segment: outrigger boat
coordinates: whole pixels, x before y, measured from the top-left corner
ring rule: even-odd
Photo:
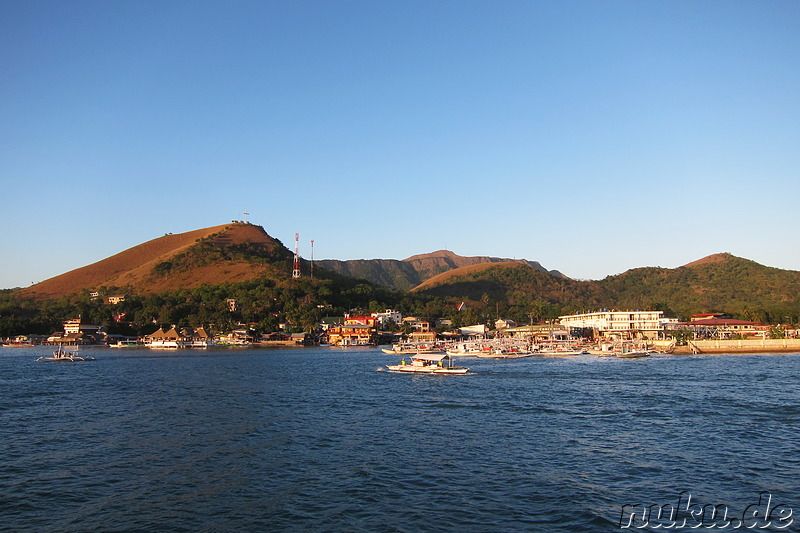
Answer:
[[[452,366],[452,358],[448,355],[444,353],[436,354],[417,354],[411,355],[411,363],[407,364],[404,358],[399,365],[386,365],[388,370],[394,372],[425,373],[434,374],[466,374],[470,369],[466,367],[458,367]],[[447,361],[447,366],[444,365],[445,361]]]
[[[90,356],[82,356],[78,354],[78,351],[71,351],[63,350],[61,344],[59,344],[58,350],[53,352],[52,356],[43,356],[36,359],[36,361],[53,362],[70,362],[93,361],[96,359]]]

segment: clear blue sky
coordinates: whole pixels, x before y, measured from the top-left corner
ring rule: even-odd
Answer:
[[[309,257],[309,239],[314,239],[316,259],[401,258],[446,248],[459,254],[527,258],[576,278],[598,279],[639,266],[676,267],[716,252],[728,252],[774,267],[800,271],[797,206],[800,181],[800,1],[772,1],[444,1],[79,1],[0,0],[0,251],[0,287],[24,286],[96,261],[167,232],[182,232],[249,217],[291,248],[295,231],[301,234],[301,255]]]

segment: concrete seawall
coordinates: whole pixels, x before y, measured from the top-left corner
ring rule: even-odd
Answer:
[[[707,340],[689,341],[687,346],[677,346],[672,353],[679,354],[749,353],[800,353],[800,339],[751,339],[749,340]]]

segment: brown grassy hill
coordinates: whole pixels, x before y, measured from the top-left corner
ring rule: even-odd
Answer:
[[[480,272],[490,268],[520,268],[528,266],[525,261],[492,262],[486,262],[474,264],[452,269],[432,277],[412,289],[413,292],[429,289],[436,286],[445,284],[455,278],[466,275]]]
[[[237,257],[219,261],[205,261],[197,259],[212,255],[213,250],[222,250],[245,246],[260,253],[282,258],[292,254],[278,241],[267,234],[262,227],[250,224],[232,223],[178,234],[170,234],[149,241],[87,266],[76,269],[20,290],[20,296],[36,299],[49,299],[103,287],[122,287],[144,294],[176,289],[197,287],[205,283],[210,284],[244,281],[265,274],[265,264]]]

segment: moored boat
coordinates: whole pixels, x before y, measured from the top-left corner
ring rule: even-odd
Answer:
[[[59,344],[58,350],[53,351],[52,356],[41,356],[34,361],[49,362],[71,362],[94,361],[96,358],[89,356],[83,356],[78,354],[78,350],[73,351],[63,350],[62,345]]]
[[[642,346],[634,344],[623,343],[614,347],[614,355],[618,358],[636,358],[647,357],[651,354],[642,344]]]
[[[114,348],[131,348],[140,347],[144,345],[135,340],[121,340],[116,343],[109,344],[109,347]]]
[[[647,357],[651,354],[646,351],[637,350],[635,351],[621,352],[616,354],[616,358],[636,358]]]
[[[432,374],[466,374],[470,369],[466,367],[462,367],[452,366],[452,358],[448,355],[444,353],[436,354],[416,354],[411,356],[411,363],[407,364],[404,358],[399,365],[386,365],[388,370],[394,372],[423,373]]]
[[[391,349],[382,349],[383,352],[389,354],[407,355],[420,354],[437,354],[444,353],[445,349],[442,345],[431,343],[414,343],[408,342],[406,343],[399,343],[393,344]]]

